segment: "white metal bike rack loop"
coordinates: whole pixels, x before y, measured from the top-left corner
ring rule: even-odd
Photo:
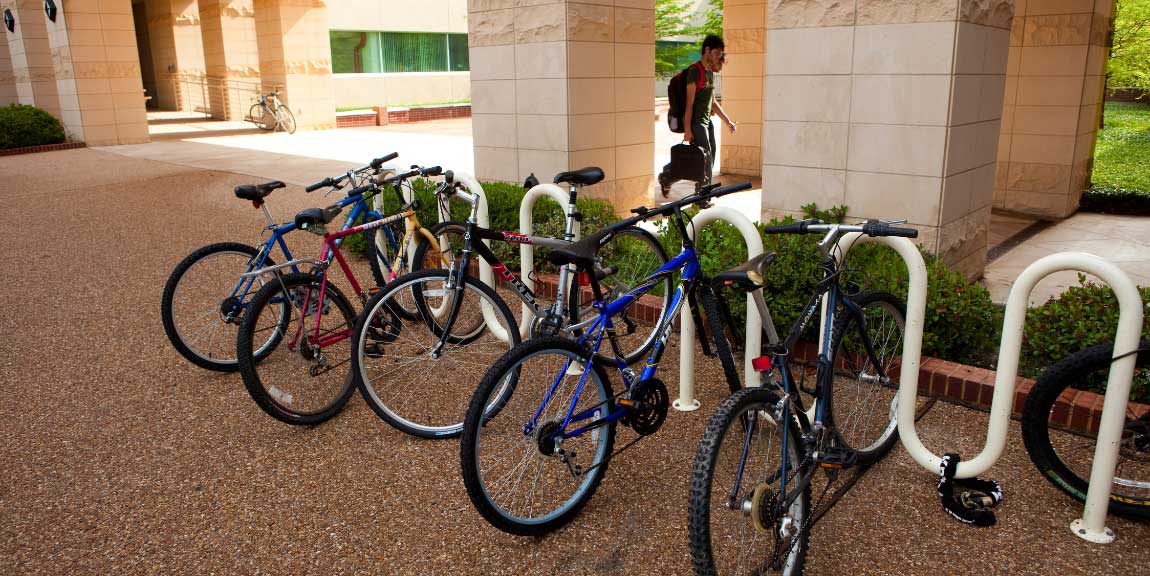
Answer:
[[[1143,304],[1137,288],[1131,279],[1114,264],[1095,255],[1077,252],[1064,252],[1043,257],[1027,267],[1012,286],[1008,299],[999,354],[986,443],[983,449],[975,458],[959,462],[956,478],[971,478],[988,470],[1002,454],[1008,431],[1029,296],[1038,282],[1053,273],[1066,270],[1087,272],[1100,278],[1114,290],[1119,300],[1120,314],[1114,345],[1116,355],[1137,349],[1143,321]],[[897,421],[901,442],[916,462],[931,472],[937,473],[941,459],[926,448],[919,439],[914,421],[927,291],[926,265],[913,242],[904,238],[870,238],[854,232],[839,240],[839,259],[843,259],[855,240],[880,242],[894,248],[908,265],[909,287],[897,408]],[[1135,368],[1136,355],[1129,355],[1111,364],[1083,516],[1070,524],[1074,535],[1093,543],[1110,543],[1115,536],[1105,523],[1128,399]]]
[[[533,234],[533,207],[540,198],[547,196],[557,202],[561,209],[565,209],[569,201],[569,192],[556,184],[550,183],[540,183],[529,190],[526,194],[520,207],[520,233],[529,236]],[[525,285],[533,292],[537,289],[533,278],[534,264],[534,246],[530,244],[520,244],[521,267],[520,274]],[[521,338],[527,338],[531,330],[531,321],[535,312],[524,302],[521,307],[520,322]],[[574,240],[578,240],[580,235],[580,224],[577,220],[573,225]]]
[[[680,387],[679,398],[673,402],[673,407],[680,411],[695,411],[701,406],[694,395],[695,373],[695,326],[691,312],[685,304],[680,313],[681,334],[680,339]],[[757,227],[743,214],[734,208],[725,206],[716,206],[700,211],[692,220],[688,232],[693,239],[697,237],[698,231],[710,223],[717,221],[725,221],[735,226],[743,236],[748,250],[748,260],[763,253],[762,238]],[[757,373],[752,367],[751,361],[761,353],[762,320],[754,303],[752,295],[748,294],[747,299],[746,339],[744,364],[745,386],[750,387],[758,386]]]
[[[472,175],[461,172],[455,172],[454,176],[457,181],[461,182],[468,191],[478,197],[477,225],[486,228],[490,226],[488,201],[481,185]],[[481,300],[481,308],[486,324],[495,336],[505,343],[510,341],[510,335],[504,330],[495,314],[494,310],[486,300]],[[492,287],[496,286],[492,269],[481,257],[478,262],[481,281]]]

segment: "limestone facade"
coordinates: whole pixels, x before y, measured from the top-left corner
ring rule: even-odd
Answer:
[[[21,104],[33,104],[59,117],[60,107],[54,75],[54,68],[51,49],[49,45],[42,2],[34,0],[4,0],[0,5],[0,12],[10,10],[15,19],[15,28],[11,33],[5,29],[13,79],[18,100]]]
[[[1016,0],[1017,6],[1013,21],[994,197],[994,207],[1049,218],[1063,218],[1073,214],[1083,191],[1088,187],[1097,129],[1100,121],[1108,40],[1114,8],[1114,0]]]
[[[761,172],[763,101],[766,29],[766,0],[726,0],[724,4],[724,28],[723,33],[727,60],[722,71],[723,108],[739,127],[734,134],[724,133],[720,150],[721,166],[725,173],[758,176]],[[726,130],[719,122],[715,128]]]
[[[648,202],[653,181],[654,127],[654,3],[650,0],[547,1],[473,0],[469,6],[469,40],[475,165],[479,178],[521,182],[531,172],[544,182],[560,171],[594,165],[602,168],[608,180],[586,190],[590,196],[608,199],[621,211]]]

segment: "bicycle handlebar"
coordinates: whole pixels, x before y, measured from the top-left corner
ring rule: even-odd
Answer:
[[[619,222],[614,226],[623,227],[680,209],[685,206],[704,203],[711,199],[733,193],[750,189],[752,184],[748,181],[721,187],[717,184],[711,184],[698,193],[653,209],[642,206],[630,210],[638,215]]]
[[[396,152],[392,152],[382,157],[377,158],[372,160],[369,165],[373,170],[378,170],[384,163],[392,160],[398,157],[400,155]]]
[[[918,230],[911,228],[896,227],[889,223],[876,220],[868,220],[861,225],[829,224],[823,224],[820,220],[810,219],[790,224],[764,227],[764,232],[768,234],[795,234],[822,233],[834,230],[841,232],[860,232],[872,237],[889,236],[912,238],[918,238]]]
[[[337,177],[328,177],[319,182],[314,183],[305,187],[305,192],[309,193],[322,188],[329,187],[335,187],[341,184],[348,176],[347,172]],[[378,171],[384,163],[392,160],[400,156],[396,151],[372,160],[368,165],[352,171],[356,173],[364,172],[369,170]],[[349,196],[354,195],[353,191],[348,193]]]

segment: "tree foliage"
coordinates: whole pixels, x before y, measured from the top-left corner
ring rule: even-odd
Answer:
[[[708,34],[722,35],[723,7],[723,0],[708,0],[703,23],[697,25],[692,23],[691,4],[690,0],[656,0],[655,8],[656,64],[656,76],[660,78],[668,78],[676,73],[697,56],[699,51],[701,38]],[[696,41],[690,42],[668,41],[678,37],[695,37]]]
[[[1107,72],[1107,83],[1109,88],[1133,88],[1150,89],[1150,0],[1117,0],[1117,9],[1112,39],[1112,44]]]

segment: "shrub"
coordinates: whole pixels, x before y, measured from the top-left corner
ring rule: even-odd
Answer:
[[[0,149],[16,148],[60,143],[65,141],[65,134],[58,119],[47,112],[36,107],[17,104],[12,104],[5,107],[0,107]]]

